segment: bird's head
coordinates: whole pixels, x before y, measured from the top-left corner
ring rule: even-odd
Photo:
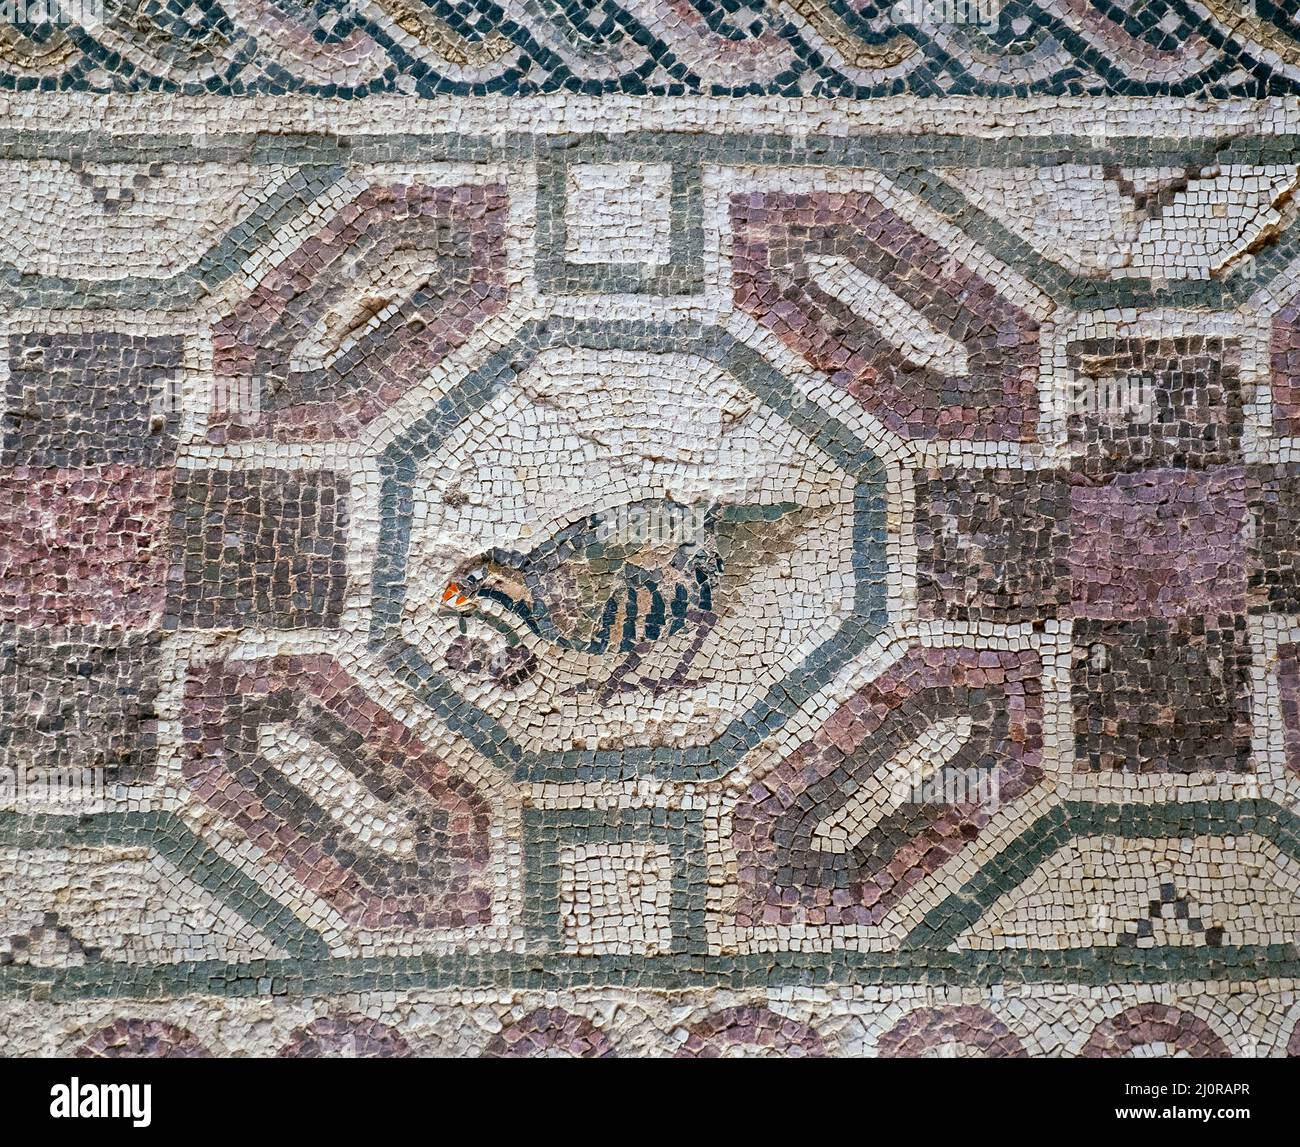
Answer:
[[[445,609],[468,612],[474,609],[477,595],[484,582],[486,575],[486,566],[479,565],[456,575],[447,584],[442,595],[442,604]]]
[[[518,602],[526,597],[526,589],[521,574],[496,551],[491,551],[462,564],[449,580],[442,594],[442,607],[453,612],[468,613],[477,609],[483,591],[493,591],[492,596]]]

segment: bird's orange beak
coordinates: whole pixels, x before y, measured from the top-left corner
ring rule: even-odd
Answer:
[[[465,595],[457,582],[451,581],[445,588],[442,598],[443,605],[450,605],[454,608],[464,608],[470,604],[470,599]]]

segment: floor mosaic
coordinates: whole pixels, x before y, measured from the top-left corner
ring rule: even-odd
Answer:
[[[1209,94],[1276,94],[1294,91],[1300,78],[1300,17],[1286,0],[822,0],[630,0],[566,5],[549,0],[240,0],[162,3],[146,0],[9,0],[14,12],[28,18],[4,30],[0,85],[18,89],[248,94],[304,92],[345,99],[392,91],[415,95],[543,92],[835,96],[866,98],[896,93],[1018,95],[1034,93]],[[41,22],[46,12],[60,8],[82,17],[77,26]]]
[[[113,6],[93,28],[0,26],[0,180],[11,200],[0,251],[0,1040],[9,1054],[102,1056],[1296,1056],[1300,1051],[1300,108],[1300,25],[1284,4],[988,2],[938,24],[916,5],[629,3],[254,3]]]

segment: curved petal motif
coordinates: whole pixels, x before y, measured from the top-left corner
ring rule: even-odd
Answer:
[[[405,1058],[412,1054],[409,1044],[395,1028],[360,1015],[321,1017],[294,1031],[278,1053],[278,1058]]]
[[[811,1026],[778,1014],[762,1006],[741,1006],[717,1011],[690,1028],[688,1038],[677,1054],[677,1058],[718,1058],[742,1054],[748,1055],[765,1051],[785,1057],[821,1058],[827,1055],[822,1039]]]
[[[1099,1023],[1079,1054],[1087,1058],[1118,1058],[1132,1055],[1139,1049],[1159,1045],[1164,1054],[1182,1054],[1194,1058],[1225,1058],[1230,1054],[1221,1036],[1205,1021],[1199,1017],[1175,1007],[1152,1003],[1132,1007]]]
[[[201,1058],[210,1056],[211,1052],[188,1030],[168,1022],[152,1019],[124,1019],[118,1020],[94,1033],[79,1046],[74,1055],[86,1058]]]
[[[1019,1039],[999,1020],[987,1010],[977,1006],[968,1005],[917,1009],[906,1015],[880,1038],[876,1053],[883,1057],[911,1058],[948,1054],[948,1049],[969,1049],[989,1058],[1023,1058],[1027,1054]]]

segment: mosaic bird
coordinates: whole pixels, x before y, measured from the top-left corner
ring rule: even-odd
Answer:
[[[473,614],[517,642],[528,633],[563,651],[618,657],[606,679],[580,683],[572,692],[599,690],[602,701],[618,691],[645,689],[658,692],[690,685],[686,673],[721,616],[734,604],[738,590],[757,568],[769,561],[825,509],[810,509],[796,503],[687,505],[669,498],[655,498],[590,515],[566,527],[526,553],[494,547],[463,565],[444,590],[443,607],[458,614]],[[686,643],[674,667],[654,680],[631,677],[652,650],[679,636]]]

